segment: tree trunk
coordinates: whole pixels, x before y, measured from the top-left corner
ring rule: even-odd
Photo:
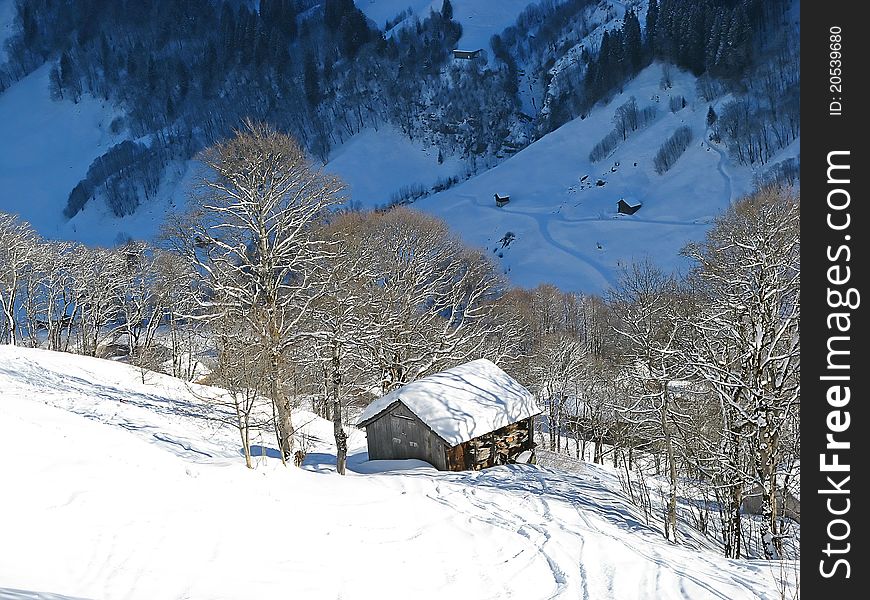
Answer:
[[[253,469],[250,444],[249,437],[249,428],[247,424],[240,424],[240,433],[243,446],[246,468]]]
[[[777,534],[777,519],[779,512],[777,505],[776,460],[776,448],[778,440],[775,435],[770,432],[770,414],[765,414],[763,419],[758,420],[762,424],[759,428],[757,436],[759,449],[755,452],[756,472],[762,484],[761,526],[760,535],[766,558],[770,560],[779,559],[781,555],[781,541]]]
[[[247,417],[243,412],[241,408],[238,396],[234,394],[234,406],[236,414],[237,422],[244,453],[246,466],[248,469],[253,468],[250,447],[249,425]]]
[[[346,471],[347,445],[347,435],[343,429],[341,411],[339,402],[333,402],[333,415],[334,432],[336,444],[336,469],[338,474],[345,475]]]
[[[740,558],[741,554],[741,540],[742,536],[741,521],[742,485],[733,485],[728,489],[729,493],[728,504],[726,508],[725,539],[725,546],[724,548],[725,556],[729,558]]]
[[[273,354],[271,362],[271,393],[273,404],[276,410],[276,431],[278,435],[279,448],[281,453],[282,463],[286,465],[288,460],[292,459],[295,433],[292,422],[292,406],[290,398],[284,398],[280,391],[279,379],[280,371],[280,358],[278,354]]]
[[[332,413],[336,446],[336,469],[338,474],[345,475],[346,469],[347,445],[347,435],[343,429],[340,391],[341,381],[340,358],[340,349],[338,343],[333,343],[332,350]]]
[[[669,485],[669,493],[667,507],[667,513],[665,525],[665,538],[677,542],[677,517],[676,513],[677,493],[677,473],[674,449],[672,436],[668,430],[667,419],[669,408],[669,397],[666,383],[663,390],[661,417],[661,424],[662,432],[665,437],[665,442],[668,465]]]
[[[665,538],[677,542],[677,516],[676,512],[677,496],[677,473],[672,439],[670,435],[666,435],[666,446],[669,471],[669,492],[667,510],[667,517],[665,527]]]
[[[15,309],[15,301],[16,293],[13,289],[9,297],[9,306],[5,307],[5,313],[8,344],[14,346],[16,345],[16,322],[14,313]],[[13,285],[17,285],[14,282]]]

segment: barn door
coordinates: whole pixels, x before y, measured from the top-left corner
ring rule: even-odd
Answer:
[[[412,418],[395,412],[391,413],[391,427],[393,434],[392,445],[393,443],[393,456],[398,459],[406,459],[416,457],[415,449],[412,444],[416,446],[417,442],[413,438],[414,422]]]

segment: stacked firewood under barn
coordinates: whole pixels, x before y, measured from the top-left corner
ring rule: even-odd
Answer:
[[[517,462],[517,457],[525,451],[533,451],[535,445],[533,439],[533,416],[472,439],[447,450],[447,462],[449,470],[478,470],[493,466]]]

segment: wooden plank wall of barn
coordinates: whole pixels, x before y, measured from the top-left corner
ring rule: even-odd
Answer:
[[[440,470],[446,470],[445,443],[411,411],[400,402],[382,413],[379,417],[368,424],[366,428],[369,460],[385,460],[414,458],[426,461]]]

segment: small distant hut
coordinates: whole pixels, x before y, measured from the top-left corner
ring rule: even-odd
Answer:
[[[364,410],[356,425],[366,430],[369,460],[418,459],[428,462],[440,470],[478,470],[495,465],[520,462],[523,457],[534,454],[533,420],[541,411],[531,393],[504,371],[486,359],[479,359],[412,382],[377,399]]]
[[[453,58],[456,59],[467,60],[471,60],[476,58],[480,56],[483,50],[482,49],[468,50],[453,49]]]
[[[494,194],[495,202],[498,207],[502,207],[510,202],[510,195],[500,196],[498,193]]]
[[[617,209],[618,213],[624,214],[631,215],[638,211],[641,207],[643,203],[636,201],[628,201],[624,198],[620,198],[617,204]]]
[[[776,499],[779,514],[783,515],[800,523],[800,499],[788,490],[777,489],[776,494]],[[745,513],[757,515],[762,514],[763,494],[763,490],[761,485],[753,487],[744,497],[741,505]]]

